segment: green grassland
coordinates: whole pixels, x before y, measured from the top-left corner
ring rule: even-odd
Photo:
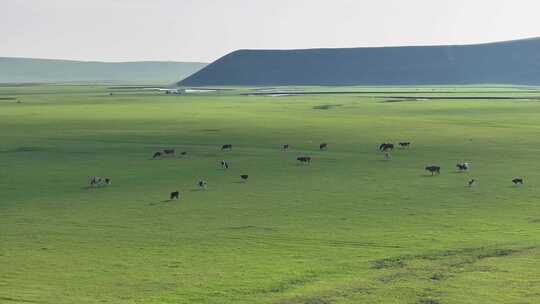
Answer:
[[[538,88],[472,87],[429,88],[429,94],[442,99],[387,102],[386,96],[404,88],[376,88],[381,94],[364,93],[275,97],[240,95],[251,90],[247,87],[224,92],[172,96],[128,88],[119,90],[97,86],[0,86],[0,303],[277,303],[281,304],[380,303],[443,304],[540,303],[540,105]],[[383,141],[412,141],[411,149],[395,149],[389,162],[375,149]],[[151,161],[152,153],[165,147],[188,152],[187,156]],[[474,95],[524,97],[516,100],[449,100],[444,97]],[[93,175],[113,177],[110,187],[88,189],[88,177]],[[442,165],[442,174],[431,178],[422,168],[430,163]],[[457,161],[470,161],[473,169],[468,173],[456,173],[454,167]],[[374,88],[303,88],[309,90],[370,91]],[[304,154],[314,157],[311,165],[297,165],[295,158]],[[232,161],[232,168],[225,172],[217,164],[222,158]],[[180,189],[182,200],[168,202],[169,192]],[[208,191],[198,190],[195,183],[201,178],[208,180]],[[509,181],[518,175],[526,179],[524,186],[515,186]],[[219,147],[227,142],[234,145],[232,152],[220,152]],[[427,88],[406,88],[414,97]],[[470,177],[479,181],[474,188],[465,187]],[[317,151],[320,142],[328,142],[328,151]],[[241,184],[239,174],[250,174],[249,181]],[[289,151],[279,149],[285,143],[292,145]]]

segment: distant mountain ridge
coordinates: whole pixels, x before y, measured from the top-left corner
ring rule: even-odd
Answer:
[[[140,82],[173,83],[183,78],[188,76],[204,67],[207,63],[188,62],[149,61],[129,62],[107,62],[41,59],[5,57],[0,57],[0,83],[25,83],[32,82],[43,83],[66,82],[104,82],[121,83]]]
[[[433,85],[456,84],[499,84],[540,85],[540,38],[470,45],[424,46],[349,48],[324,49],[272,50],[238,50],[224,56],[199,71],[179,82],[180,86],[244,85],[253,86],[284,85]]]

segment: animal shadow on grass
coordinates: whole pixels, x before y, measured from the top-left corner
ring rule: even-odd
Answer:
[[[101,189],[108,188],[112,187],[112,185],[109,185],[105,186],[93,186],[95,187],[89,186],[83,186],[79,188],[82,190],[96,190]]]
[[[172,201],[170,200],[161,200],[163,201],[155,202],[148,203],[149,206],[158,206],[162,204],[160,203],[168,203]]]
[[[151,202],[147,205],[153,206],[160,205],[162,205],[162,203],[169,203],[174,201],[175,200],[167,199],[166,200],[162,200],[157,202]]]

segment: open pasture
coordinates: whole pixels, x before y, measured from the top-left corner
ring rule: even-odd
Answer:
[[[277,303],[281,304],[380,303],[438,304],[453,303],[540,303],[540,102],[537,88],[479,87],[427,88],[326,88],[334,91],[352,90],[354,94],[325,94],[274,97],[245,95],[249,88],[219,92],[171,96],[129,88],[115,89],[97,86],[0,86],[0,303],[117,303]],[[411,141],[411,148],[394,148],[388,161],[378,149],[382,142]],[[89,176],[111,176],[113,182],[107,187],[89,188]],[[154,152],[171,148],[188,153],[171,158],[152,159]],[[443,97],[472,96],[521,97],[525,99],[447,99]],[[444,99],[391,99],[410,95],[440,96]],[[441,174],[433,177],[423,167],[433,164],[441,166]],[[457,162],[470,162],[470,172],[457,173]],[[312,156],[312,164],[297,164],[297,156]],[[170,192],[180,190],[181,199],[168,202]],[[196,185],[200,178],[208,181],[208,190],[202,190]],[[512,185],[513,177],[524,177],[524,185]],[[228,170],[221,169],[221,159],[232,163]],[[233,144],[232,151],[220,151],[223,144]],[[475,187],[466,187],[471,177],[477,181]],[[319,144],[328,143],[328,149],[320,151]],[[243,173],[250,176],[244,183],[240,178]]]

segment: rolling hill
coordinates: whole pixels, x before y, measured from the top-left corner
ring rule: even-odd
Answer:
[[[179,79],[186,77],[204,67],[206,63],[186,62],[163,62],[157,61],[123,62],[114,63],[108,62],[77,61],[67,60],[35,59],[23,58],[0,57],[0,83],[29,83],[33,82],[40,83],[69,82],[102,82],[125,83],[143,82],[162,83],[173,83]]]
[[[506,84],[535,85],[540,84],[540,38],[471,45],[387,47],[283,50],[239,50],[226,55],[178,83],[182,86],[244,85],[425,85],[448,84]]]

